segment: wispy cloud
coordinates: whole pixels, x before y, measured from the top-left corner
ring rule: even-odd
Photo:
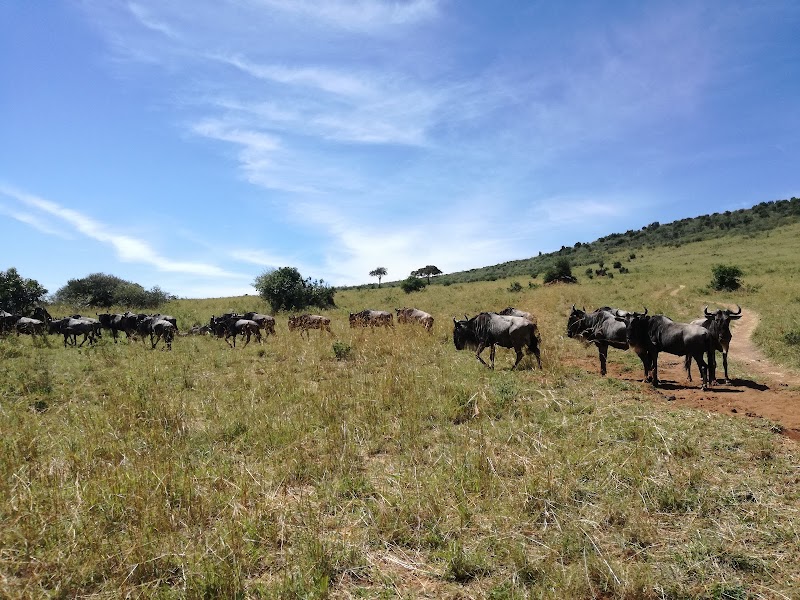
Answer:
[[[439,2],[435,0],[412,0],[408,1],[392,0],[330,0],[323,2],[312,0],[250,0],[253,4],[315,20],[346,30],[377,33],[390,27],[408,25],[430,20],[439,14]]]
[[[0,193],[30,207],[41,211],[45,214],[58,219],[70,226],[72,230],[94,240],[111,246],[115,251],[119,259],[124,262],[136,262],[150,265],[161,271],[183,273],[196,275],[232,278],[242,278],[244,275],[227,271],[214,265],[189,261],[178,261],[166,258],[155,251],[148,243],[128,235],[111,233],[111,227],[77,211],[63,207],[53,202],[16,190],[2,186]]]

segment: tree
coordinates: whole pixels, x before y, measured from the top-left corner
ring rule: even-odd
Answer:
[[[176,297],[155,286],[149,291],[139,284],[124,280],[118,277],[102,273],[95,273],[82,278],[69,280],[66,285],[61,288],[55,293],[54,298],[58,302],[75,306],[88,306],[108,308],[114,305],[148,308],[155,308]]]
[[[379,267],[368,273],[372,277],[378,277],[378,286],[380,289],[381,281],[382,277],[387,275],[388,271],[385,267]]]
[[[21,277],[15,268],[11,267],[6,271],[0,271],[0,308],[14,314],[27,314],[38,304],[49,291],[43,287],[35,280]]]
[[[720,291],[734,291],[741,287],[741,283],[740,278],[743,273],[739,267],[720,265],[713,266],[712,271],[713,278],[710,286],[715,290]]]
[[[435,276],[443,273],[439,268],[433,265],[428,265],[424,267],[411,272],[411,275],[415,277],[422,277],[426,275],[427,279],[429,285],[431,276]]]
[[[304,279],[297,269],[293,267],[281,267],[283,268],[268,271],[259,276],[252,285],[258,290],[260,296],[269,303],[273,311],[288,310],[298,310],[311,306],[322,308],[329,308],[335,306],[333,298],[335,293],[335,288],[329,286],[322,280]]]

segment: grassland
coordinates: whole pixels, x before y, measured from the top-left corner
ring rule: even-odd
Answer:
[[[49,343],[14,336],[0,341],[0,597],[319,598],[800,598],[800,453],[796,444],[773,433],[769,423],[735,419],[652,401],[647,388],[582,368],[597,353],[563,337],[570,305],[640,307],[684,319],[698,315],[705,303],[737,303],[762,314],[757,340],[772,358],[798,370],[798,349],[783,342],[784,332],[800,329],[800,265],[797,260],[800,224],[765,233],[638,252],[634,261],[624,249],[604,261],[622,260],[631,273],[569,286],[539,286],[535,280],[513,279],[432,287],[408,296],[396,288],[341,291],[331,312],[334,336],[312,332],[309,341],[287,331],[285,315],[279,315],[278,336],[234,351],[215,338],[177,338],[172,352],[151,351],[142,344],[104,341],[95,348],[66,349],[53,337]],[[508,370],[513,356],[499,349],[494,373],[453,348],[451,317],[515,305],[538,315],[543,341],[543,369]],[[402,325],[391,331],[350,330],[346,313],[368,307],[388,309],[412,304],[435,315],[433,333]],[[178,317],[182,329],[227,310],[267,310],[257,297],[176,301],[164,309]],[[744,271],[742,291],[719,295],[707,290],[712,264],[738,264]],[[635,356],[613,350],[609,358],[634,372],[641,369]],[[333,343],[351,349],[344,361],[335,358]],[[522,283],[522,292],[507,291],[514,280]]]

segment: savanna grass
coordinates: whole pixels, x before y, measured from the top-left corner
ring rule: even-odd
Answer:
[[[795,597],[800,594],[798,446],[771,432],[769,425],[676,408],[652,400],[646,386],[598,376],[596,351],[565,338],[565,321],[570,305],[640,307],[688,320],[706,303],[733,302],[761,312],[765,331],[777,330],[787,313],[774,299],[800,297],[787,247],[795,230],[770,234],[774,273],[759,271],[752,250],[706,242],[640,254],[627,275],[570,286],[540,286],[509,292],[509,281],[430,287],[408,296],[396,288],[340,291],[332,311],[333,335],[313,330],[308,340],[288,331],[282,313],[276,336],[232,351],[221,339],[178,337],[172,352],[152,351],[140,342],[102,342],[93,348],[65,348],[54,337],[49,343],[13,337],[0,340],[4,374],[0,384],[0,587],[5,597],[392,597],[593,598]],[[512,373],[513,353],[498,349],[497,371],[486,370],[471,353],[454,351],[451,318],[512,305],[536,313],[543,338],[543,371],[528,358]],[[406,324],[387,330],[349,329],[347,313],[369,307],[390,310],[405,305],[420,307],[437,317],[432,333]],[[176,315],[182,328],[229,310],[268,310],[255,298],[177,301],[163,310]],[[715,295],[707,289],[711,266],[721,258],[741,266],[752,291]],[[637,357],[613,350],[608,357],[639,373]],[[764,346],[771,355],[796,364],[777,347]]]

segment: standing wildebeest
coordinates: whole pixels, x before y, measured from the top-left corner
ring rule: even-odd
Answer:
[[[310,338],[309,329],[315,329],[324,330],[332,334],[330,326],[330,318],[319,315],[303,314],[289,316],[288,321],[288,326],[289,330],[300,329],[300,336],[304,333]]]
[[[476,358],[483,364],[494,369],[495,346],[499,345],[506,348],[513,348],[516,353],[516,360],[511,370],[516,368],[523,356],[522,348],[526,346],[535,355],[540,369],[541,365],[539,342],[534,324],[522,317],[508,316],[483,312],[470,319],[458,321],[454,318],[453,342],[457,350],[468,348],[476,350]],[[491,347],[490,354],[490,366],[479,356],[487,346]]]
[[[415,308],[405,308],[395,309],[398,323],[420,323],[428,332],[432,329],[434,322],[433,316],[428,313]]]
[[[704,318],[693,320],[692,324],[700,325],[708,330],[711,335],[714,347],[714,353],[713,360],[709,358],[710,379],[716,382],[716,351],[722,352],[724,372],[724,380],[726,384],[730,383],[728,372],[728,357],[729,347],[732,336],[730,329],[730,321],[741,318],[742,308],[737,304],[737,312],[726,309],[713,312],[708,312],[708,306],[704,307]],[[691,380],[691,356],[686,355],[685,366],[690,382]]]
[[[49,333],[63,335],[64,339],[64,346],[66,349],[68,341],[74,346],[81,347],[88,341],[90,345],[96,343],[96,336],[101,336],[99,322],[92,319],[81,317],[77,315],[74,317],[67,317],[60,319],[50,321],[48,325]],[[78,345],[77,341],[77,335],[84,335],[83,341]]]
[[[713,360],[713,342],[710,333],[703,327],[688,323],[677,323],[663,315],[648,316],[646,308],[644,314],[633,313],[623,317],[616,317],[620,321],[626,323],[626,329],[628,344],[642,360],[646,379],[650,379],[654,386],[658,386],[658,355],[661,351],[680,356],[689,355],[697,362],[702,377],[702,389],[706,389],[710,384],[708,363],[702,358],[704,353],[708,356],[709,362]]]
[[[392,313],[387,312],[367,309],[356,313],[349,313],[349,320],[351,328],[359,326],[364,327],[394,326]]]
[[[616,319],[617,315],[627,315],[627,311],[622,311],[608,307],[599,308],[590,314],[573,306],[567,322],[567,336],[587,343],[594,343],[598,348],[601,376],[605,376],[607,372],[607,354],[609,346],[624,350],[628,349],[627,333],[625,324]]]
[[[256,322],[260,328],[264,330],[266,335],[270,334],[275,335],[275,320],[273,316],[261,314],[254,312],[246,312],[242,318]]]
[[[14,325],[20,317],[20,315],[16,315],[5,311],[0,309],[0,334],[10,333],[14,329]]]
[[[234,349],[236,345],[236,336],[241,335],[246,338],[245,347],[249,343],[251,336],[255,335],[257,341],[261,344],[262,340],[259,324],[255,321],[248,319],[244,319],[241,315],[234,313],[227,313],[220,317],[211,316],[209,326],[212,332],[218,337],[224,337],[226,343]],[[233,344],[229,341],[233,337]]]

